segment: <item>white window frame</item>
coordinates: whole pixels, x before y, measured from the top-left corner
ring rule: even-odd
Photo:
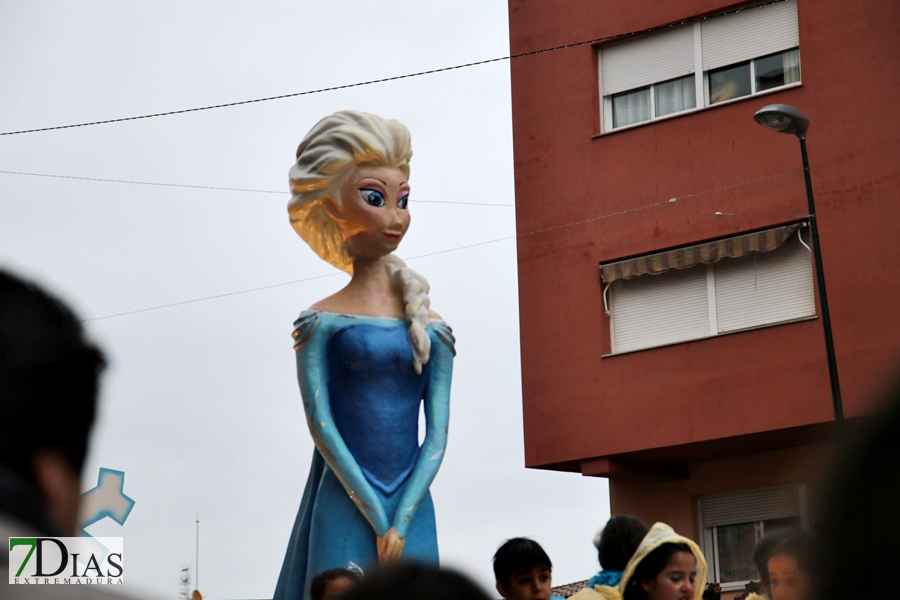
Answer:
[[[731,521],[708,526],[704,523],[703,504],[704,497],[697,498],[697,506],[701,532],[700,545],[708,564],[708,581],[720,583],[723,592],[742,591],[751,580],[725,582],[721,581],[720,572],[717,531],[718,527],[751,523],[755,525],[757,543],[765,533],[764,521],[773,518],[798,518],[802,531],[809,531],[808,504],[808,493],[806,484],[791,484],[753,490],[744,490],[736,492],[714,495],[720,497],[732,496],[737,497],[757,491],[763,491],[773,490],[777,491],[796,490],[798,501],[797,510],[790,514],[786,513],[776,516],[760,519],[758,515],[751,515],[744,519],[737,511]]]
[[[703,77],[702,81],[703,89],[704,108],[714,107],[731,103],[747,99],[753,97],[781,91],[802,85],[802,75],[800,81],[789,83],[779,86],[761,91],[757,91],[756,72],[756,63],[758,59],[772,55],[765,55],[763,56],[744,60],[739,63],[734,63],[703,72]],[[709,104],[709,75],[710,71],[733,66],[749,60],[750,70],[750,82],[751,90],[750,94],[721,101],[713,104]],[[799,56],[799,47],[796,47],[772,54],[777,54],[797,50]],[[621,127],[614,130],[618,131],[625,128]]]
[[[696,89],[695,85],[695,107],[689,108],[660,116],[656,115],[656,86],[666,83],[673,80],[684,78],[688,76],[683,76],[661,81],[622,92],[620,93],[626,93],[645,88],[650,88],[650,110],[651,118],[648,120],[615,128],[612,128],[613,120],[613,104],[612,99],[616,94],[611,95],[604,98],[605,111],[605,117],[610,125],[610,130],[619,131],[628,128],[646,124],[652,122],[662,120],[696,111],[697,110]]]
[[[615,316],[616,304],[616,284],[621,285],[621,279],[606,285],[603,290],[604,301],[610,329],[610,338],[611,352],[602,356],[603,358],[658,348],[758,329],[815,319],[817,318],[814,293],[812,256],[808,246],[803,240],[802,233],[806,228],[801,227],[785,241],[783,245],[770,252],[775,253],[785,250],[789,244],[800,243],[809,253],[809,277],[811,312],[802,316],[778,319],[757,324],[719,331],[715,269],[718,263],[693,265],[690,269],[705,269],[708,319],[709,330],[703,335],[695,335],[636,348],[616,349],[616,320]],[[743,257],[753,256],[755,261],[758,253],[754,252]],[[655,275],[641,275],[650,278]],[[678,298],[673,298],[673,302],[677,302]],[[739,260],[741,259],[725,259],[724,260]]]
[[[613,94],[605,94],[603,87],[603,47],[597,48],[597,55],[599,94],[601,105],[601,136],[700,111],[767,94],[779,92],[802,85],[802,60],[800,66],[800,80],[794,82],[759,92],[756,88],[755,67],[755,60],[775,53],[795,50],[799,51],[799,45],[756,56],[747,56],[738,61],[704,70],[703,57],[703,46],[702,21],[695,21],[692,25],[693,29],[694,65],[693,73],[695,80],[695,107],[661,116],[655,116],[655,85],[668,81],[672,78],[652,82],[631,89],[617,91]],[[751,94],[711,104],[709,102],[709,72],[750,60],[750,76]],[[647,86],[651,87],[651,119],[619,127],[613,128],[612,96],[642,88]],[[712,17],[706,21],[729,17]],[[784,0],[788,2],[796,4],[796,0]]]

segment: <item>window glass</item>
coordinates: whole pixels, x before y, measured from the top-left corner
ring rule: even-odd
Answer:
[[[650,87],[643,88],[626,92],[612,96],[613,126],[615,128],[621,127],[650,120],[651,116],[650,97]]]
[[[760,58],[755,60],[756,92],[762,91],[786,85],[800,81],[799,64],[799,50],[795,49],[788,51]]]
[[[654,85],[656,116],[658,117],[695,108],[696,104],[695,81],[695,75],[692,75]]]
[[[720,581],[725,582],[745,581],[757,578],[757,571],[753,558],[753,553],[756,543],[756,523],[745,523],[733,525],[721,526],[716,528],[716,540],[718,551]]]
[[[710,105],[751,94],[750,61],[745,62],[715,70],[709,71],[709,101]]]

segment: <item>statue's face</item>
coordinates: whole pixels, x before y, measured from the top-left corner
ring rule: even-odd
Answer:
[[[362,166],[354,168],[340,189],[341,209],[340,225],[352,259],[363,258],[380,258],[396,250],[407,231],[410,223],[410,216],[407,205],[410,188],[403,170],[393,167],[377,167]]]

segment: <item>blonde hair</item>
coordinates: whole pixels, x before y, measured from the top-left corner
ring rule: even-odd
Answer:
[[[359,111],[339,111],[319,121],[302,140],[297,150],[297,159],[289,173],[292,196],[287,207],[291,224],[300,236],[323,260],[352,275],[353,265],[346,241],[337,220],[342,208],[340,187],[353,169],[361,165],[396,167],[409,177],[409,161],[412,155],[409,130],[398,121]],[[408,268],[402,260],[392,254],[382,258],[391,282],[404,299],[406,320],[413,349],[415,370],[419,374],[430,357],[431,341],[426,331],[429,324],[429,285],[423,276]]]

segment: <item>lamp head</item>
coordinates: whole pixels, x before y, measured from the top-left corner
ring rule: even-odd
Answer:
[[[773,104],[764,107],[755,113],[753,117],[756,122],[769,129],[781,133],[797,135],[801,139],[805,139],[807,130],[809,125],[809,119],[797,108],[789,105],[781,104]]]

